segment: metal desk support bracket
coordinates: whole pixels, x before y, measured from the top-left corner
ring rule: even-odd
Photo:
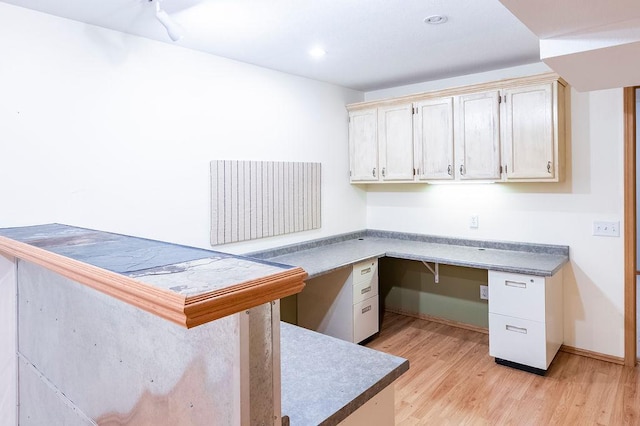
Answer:
[[[422,262],[427,268],[430,272],[434,274],[434,277],[435,283],[439,283],[439,265],[436,261],[435,263],[434,261],[435,269],[430,266],[427,262],[423,261]]]

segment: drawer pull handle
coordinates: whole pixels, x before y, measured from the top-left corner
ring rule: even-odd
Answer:
[[[361,294],[364,294],[371,291],[371,286],[368,286],[368,287],[361,289]]]
[[[361,275],[364,275],[371,272],[371,267],[367,267],[369,268],[366,268],[362,270],[361,271]]]
[[[371,305],[366,306],[368,307],[362,308],[362,314],[363,314],[371,310]]]
[[[526,283],[522,282],[518,282],[506,280],[505,282],[505,286],[518,288],[525,289],[526,289],[527,285]]]
[[[505,327],[507,331],[518,332],[518,333],[527,334],[527,329],[510,325],[506,325],[506,327]]]

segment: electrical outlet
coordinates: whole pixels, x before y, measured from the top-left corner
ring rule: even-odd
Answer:
[[[488,300],[489,296],[489,290],[487,285],[481,285],[480,288],[480,298],[483,300]]]
[[[478,215],[473,215],[470,217],[469,226],[469,227],[473,229],[477,229],[479,226],[479,219]]]
[[[619,221],[593,221],[593,236],[599,236],[620,237],[620,226]]]

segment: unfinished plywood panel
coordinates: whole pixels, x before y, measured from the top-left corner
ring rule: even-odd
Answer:
[[[211,244],[215,245],[261,238],[321,228],[321,163],[218,160],[211,162]]]
[[[264,425],[275,423],[274,419],[279,420],[281,415],[280,411],[279,396],[280,382],[274,370],[274,354],[275,346],[279,347],[279,340],[274,340],[272,321],[272,303],[267,303],[249,310],[249,351],[250,369],[249,398],[251,402],[250,413],[250,425]],[[278,321],[276,328],[280,329]],[[276,391],[276,382],[278,386]]]
[[[17,294],[16,259],[0,255],[0,424],[17,425],[17,356],[17,316],[16,312]]]
[[[32,424],[29,419],[44,416],[39,408],[26,402],[35,396],[42,395],[38,400],[46,400],[50,418],[75,419],[64,424],[86,424],[86,418],[100,425],[145,424],[205,425],[250,424],[249,417],[242,414],[242,406],[255,403],[249,400],[249,390],[241,383],[250,383],[248,357],[244,361],[240,355],[248,330],[236,314],[190,329],[184,328],[29,262],[18,261],[19,296],[18,301],[19,354],[26,380],[20,382],[19,393],[20,401],[19,424]],[[240,380],[244,374],[248,381]]]

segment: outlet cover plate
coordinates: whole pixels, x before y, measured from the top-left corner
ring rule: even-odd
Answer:
[[[473,229],[477,229],[479,226],[479,219],[478,215],[473,215],[470,217],[469,226],[469,227]]]
[[[484,300],[488,300],[489,296],[489,292],[488,287],[487,285],[481,285],[480,288],[480,299]]]
[[[620,221],[593,221],[593,235],[597,236],[620,237]]]

